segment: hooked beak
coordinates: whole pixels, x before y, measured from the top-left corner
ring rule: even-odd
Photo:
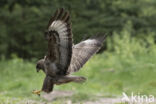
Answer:
[[[36,67],[36,71],[39,72],[40,71],[40,67],[39,69],[37,65]]]

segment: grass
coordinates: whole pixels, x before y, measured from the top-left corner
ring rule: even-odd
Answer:
[[[126,92],[129,96],[133,92],[136,94],[140,93],[141,94],[152,95],[156,96],[156,45],[152,43],[152,38],[149,37],[147,40],[150,47],[146,48],[146,44],[142,44],[142,41],[137,40],[133,39],[126,40],[128,36],[122,38],[118,37],[112,38],[119,41],[114,41],[116,45],[112,47],[112,44],[109,44],[108,48],[109,49],[102,54],[95,55],[79,72],[73,74],[86,77],[89,79],[85,83],[81,84],[71,83],[59,86],[55,86],[54,90],[69,90],[74,92],[74,95],[71,97],[56,99],[53,104],[61,104],[65,99],[69,99],[73,102],[83,102],[89,100],[95,100],[99,97],[115,97],[122,96],[122,92]],[[36,74],[35,66],[35,62],[30,62],[19,58],[15,58],[10,60],[1,60],[0,65],[0,104],[10,104],[10,103],[14,104],[18,103],[22,104],[26,104],[27,101],[31,102],[31,104],[38,104],[44,102],[48,102],[43,99],[31,93],[33,89],[41,89],[43,80],[45,75],[41,72]],[[51,104],[49,101],[48,104]]]

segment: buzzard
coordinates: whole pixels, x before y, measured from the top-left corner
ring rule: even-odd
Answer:
[[[93,37],[83,41],[75,45],[72,42],[72,34],[70,18],[69,13],[62,8],[56,11],[54,15],[50,20],[48,24],[47,28],[45,32],[45,37],[48,42],[48,51],[46,56],[38,61],[36,67],[37,72],[39,72],[39,70],[42,70],[45,74],[46,75],[44,80],[43,85],[41,90],[33,91],[33,93],[38,94],[40,94],[41,91],[43,91],[47,93],[51,92],[53,89],[54,85],[58,85],[71,82],[83,82],[87,79],[85,77],[77,76],[71,76],[70,74],[79,70],[91,57],[94,54],[102,47],[103,42],[105,38],[105,36]]]

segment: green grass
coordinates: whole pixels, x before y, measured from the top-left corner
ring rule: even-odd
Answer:
[[[81,84],[71,83],[58,86],[55,86],[54,90],[62,90],[73,91],[74,95],[71,97],[56,99],[52,104],[62,104],[61,102],[65,99],[69,99],[73,102],[83,102],[89,100],[96,100],[97,96],[106,97],[115,97],[122,96],[122,92],[125,92],[130,95],[132,91],[137,94],[139,93],[141,94],[152,95],[156,96],[156,45],[152,43],[152,38],[148,38],[148,44],[150,44],[148,48],[140,41],[135,41],[135,39],[132,39],[127,42],[127,36],[120,39],[117,39],[120,37],[115,37],[116,42],[114,47],[109,44],[108,51],[106,51],[102,54],[99,54],[93,57],[79,72],[75,73],[76,75],[83,76],[87,77],[88,79],[85,83]],[[46,102],[45,100],[31,93],[35,89],[41,89],[43,80],[45,75],[41,72],[37,74],[35,68],[35,63],[23,60],[19,58],[15,58],[11,60],[2,60],[0,63],[0,104],[13,102],[13,104],[19,103],[23,104],[27,101],[31,100],[36,101],[31,104],[37,104],[41,102]]]

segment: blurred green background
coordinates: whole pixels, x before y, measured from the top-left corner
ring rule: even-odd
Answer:
[[[103,49],[99,54],[94,56],[82,69],[80,72],[76,73],[78,75],[86,76],[89,80],[83,84],[75,84],[73,83],[54,87],[54,90],[70,90],[74,92],[74,96],[67,98],[56,99],[53,104],[61,104],[66,99],[71,99],[73,103],[81,102],[83,103],[89,100],[93,101],[99,98],[112,97],[118,97],[122,96],[122,92],[126,92],[130,96],[131,92],[149,95],[150,94],[156,96],[156,43],[156,0],[0,0],[0,100],[0,104],[9,103],[15,103],[25,104],[22,99],[30,100],[30,99],[36,102],[32,104],[47,102],[43,99],[31,94],[32,89],[41,89],[44,74],[42,73],[37,74],[35,70],[35,65],[36,61],[44,56],[46,52],[47,46],[43,33],[51,16],[54,14],[55,10],[62,7],[69,11],[71,16],[74,43],[77,43],[86,38],[97,33],[101,33],[110,35],[106,39]]]
[[[146,38],[148,33],[154,33],[155,37],[156,27],[156,21],[155,23],[156,15],[156,1],[154,0],[95,0],[38,0],[1,0],[0,3],[0,48],[0,54],[2,58],[4,56],[8,58],[11,54],[15,54],[23,58],[42,57],[45,53],[46,45],[43,35],[46,26],[50,18],[58,8],[64,8],[70,11],[71,17],[74,40],[74,42],[78,42],[85,37],[99,33],[113,34],[115,32],[119,33],[128,23],[127,30],[133,37],[142,38]]]

